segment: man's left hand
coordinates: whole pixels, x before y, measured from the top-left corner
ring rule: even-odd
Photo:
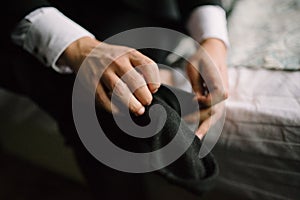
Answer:
[[[190,80],[197,99],[200,103],[208,108],[201,110],[193,115],[200,115],[200,125],[198,129],[195,134],[201,139],[202,139],[212,125],[216,123],[221,116],[224,108],[218,103],[228,98],[228,79],[226,61],[226,49],[225,45],[221,40],[215,39],[207,39],[202,43],[200,48],[197,51],[190,59],[188,64],[186,68],[188,76]],[[193,119],[192,115],[187,118]]]

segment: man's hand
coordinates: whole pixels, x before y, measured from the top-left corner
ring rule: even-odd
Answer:
[[[101,107],[110,112],[117,113],[119,110],[116,105],[112,104],[111,99],[112,92],[115,91],[116,94],[121,102],[128,106],[130,111],[137,115],[142,115],[145,110],[144,106],[150,104],[152,100],[152,93],[156,92],[160,86],[160,78],[158,68],[154,61],[134,49],[122,46],[111,45],[97,41],[98,40],[86,37],[73,42],[65,51],[59,59],[58,64],[70,66],[76,73],[84,61],[84,82],[89,87],[96,90],[96,99]],[[120,78],[127,73],[129,73],[124,80]],[[99,73],[102,73],[101,79],[97,80]],[[134,69],[139,66],[147,66],[139,68],[139,70]],[[141,86],[137,89],[136,89],[137,85]]]
[[[226,48],[223,42],[217,39],[207,39],[201,44],[203,48],[199,48],[197,52],[190,59],[186,69],[194,91],[196,94],[197,100],[203,105],[209,107],[184,118],[191,123],[194,119],[198,119],[196,115],[200,115],[200,125],[198,129],[195,134],[201,139],[202,139],[212,125],[214,125],[222,115],[224,108],[224,104],[220,102],[228,98],[228,80],[226,62]]]
[[[221,102],[217,104],[212,106],[190,114],[185,116],[184,117],[183,119],[188,123],[194,123],[199,121],[200,124],[198,128],[195,133],[195,135],[201,139],[203,138],[212,126],[216,124],[223,115],[223,114],[225,107],[224,102]]]
[[[221,101],[226,99],[228,96],[228,82],[226,62],[226,48],[223,42],[217,39],[207,39],[201,44],[203,48],[200,47],[194,55],[190,58],[189,63],[186,68],[188,76],[191,82],[193,89],[197,96],[197,100],[201,103],[207,106],[213,105]],[[206,89],[209,89],[209,93],[207,93]]]

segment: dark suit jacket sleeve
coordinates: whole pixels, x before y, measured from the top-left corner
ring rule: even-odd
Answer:
[[[8,4],[5,9],[5,11],[1,13],[2,16],[5,22],[4,22],[2,30],[4,30],[1,35],[4,34],[6,37],[9,36],[12,30],[21,19],[22,19],[28,14],[36,9],[41,7],[50,6],[49,2],[46,0],[8,0],[7,3]]]
[[[191,12],[197,7],[207,5],[216,5],[222,7],[222,3],[221,0],[178,0],[178,6],[182,16],[182,18],[185,22],[187,20]]]

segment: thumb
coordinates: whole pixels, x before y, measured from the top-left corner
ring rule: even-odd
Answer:
[[[204,89],[202,84],[203,80],[201,76],[199,71],[197,70],[196,65],[197,67],[196,63],[189,62],[186,67],[186,71],[189,79],[190,79],[191,84],[194,91],[197,96],[202,96],[203,92],[203,88]]]

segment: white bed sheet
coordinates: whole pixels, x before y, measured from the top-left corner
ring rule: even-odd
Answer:
[[[226,103],[226,118],[223,130],[220,138],[213,151],[220,165],[220,180],[218,186],[223,190],[227,190],[231,193],[247,199],[296,199],[300,198],[300,71],[284,71],[239,67],[230,67],[228,72],[229,76],[229,82],[230,96]],[[189,91],[188,82],[174,73],[175,86],[185,90]]]
[[[214,152],[220,164],[221,177],[220,178],[220,186],[240,195],[253,199],[296,199],[300,197],[300,72],[273,71],[261,69],[239,68],[229,68],[230,86],[230,97],[227,101],[226,106],[226,120],[222,134],[216,147]]]

